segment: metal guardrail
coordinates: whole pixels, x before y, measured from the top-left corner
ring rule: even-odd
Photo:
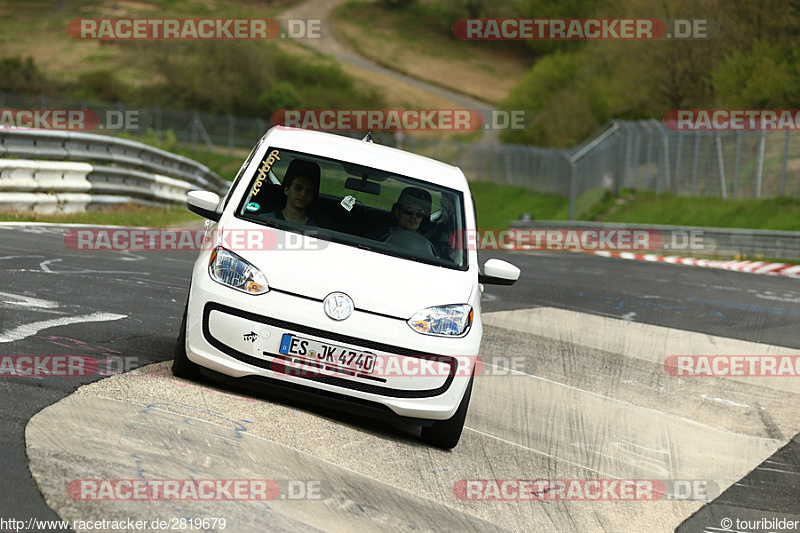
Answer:
[[[101,204],[133,202],[148,205],[179,204],[185,202],[187,191],[195,189],[202,189],[224,194],[230,185],[208,168],[193,160],[133,141],[101,135],[63,131],[0,129],[0,206],[6,209],[33,210],[79,210]]]
[[[800,232],[787,231],[664,225],[604,223],[577,221],[511,221],[510,229],[548,230],[608,230],[631,229],[642,230],[660,233],[665,244],[652,252],[661,255],[679,255],[706,258],[731,258],[800,260]]]

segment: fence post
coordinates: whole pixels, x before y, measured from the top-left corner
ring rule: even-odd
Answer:
[[[672,192],[675,194],[679,194],[680,186],[680,177],[682,158],[682,148],[683,142],[685,135],[681,132],[676,132],[677,142],[676,150],[675,167],[675,172],[674,183]]]
[[[669,147],[669,132],[663,124],[653,120],[653,126],[660,135],[662,144],[663,155],[663,166],[662,171],[658,173],[658,176],[663,175],[663,187],[661,187],[661,179],[658,177],[656,192],[661,192],[664,190],[670,191],[671,187],[671,180],[670,176],[671,172],[670,166]]]
[[[789,137],[790,131],[786,129],[785,136],[784,149],[783,156],[782,169],[780,191],[780,196],[785,196],[786,190],[787,168],[787,164],[789,145]]]
[[[633,151],[635,152],[636,160],[634,170],[634,188],[640,188],[639,179],[641,163],[641,132],[637,129],[636,134],[633,140]]]
[[[617,148],[617,159],[621,162],[617,167],[617,172],[614,178],[614,196],[618,196],[628,171],[628,137],[624,122],[616,120],[614,122],[619,128],[619,145]]]
[[[759,141],[757,156],[755,180],[755,189],[754,193],[756,199],[761,197],[761,184],[762,180],[766,133],[765,131],[761,131]]]
[[[196,111],[193,111],[192,113],[190,138],[192,150],[196,151],[197,147],[198,137],[198,116]]]
[[[740,177],[740,167],[741,145],[741,131],[736,131],[736,148],[735,163],[735,167],[734,174],[735,172],[734,191],[734,198],[738,198],[739,183]]]
[[[716,145],[718,162],[719,172],[720,185],[721,189],[721,196],[723,200],[727,200],[727,189],[724,168],[723,153],[722,151],[721,136],[720,132],[716,132]]]
[[[696,197],[696,187],[699,156],[700,133],[694,132],[695,139],[692,165],[691,188],[691,195]]]
[[[575,209],[577,190],[577,168],[575,160],[567,154],[565,154],[570,165],[570,190],[568,214],[568,220],[574,220],[575,214]]]
[[[647,173],[646,171],[645,178],[647,184],[654,174],[650,170],[652,162],[652,156],[654,133],[648,122],[644,122],[640,125],[647,131],[647,145],[645,155],[645,162]],[[656,189],[658,193],[658,183],[656,183]],[[657,173],[656,176],[656,180],[658,180]]]
[[[512,150],[516,151],[516,146],[512,145],[507,147],[503,150],[504,160],[504,184],[512,184],[513,182],[512,176],[513,172],[512,165],[513,165],[511,152]]]
[[[233,155],[234,146],[233,145],[233,139],[235,128],[235,119],[231,114],[227,115],[228,121],[228,156]]]
[[[490,172],[490,179],[492,183],[496,183],[496,158],[497,160],[496,153],[497,147],[494,143],[489,146],[490,156],[489,154]]]
[[[619,195],[624,187],[629,186],[629,177],[631,172],[632,144],[632,139],[630,132],[631,127],[629,121],[620,121],[622,136],[623,164],[623,171],[620,177],[619,185],[616,194]]]

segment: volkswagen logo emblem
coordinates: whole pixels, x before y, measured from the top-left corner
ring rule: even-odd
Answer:
[[[326,315],[330,317],[331,319],[339,321],[347,319],[353,313],[354,305],[352,299],[344,293],[339,292],[335,292],[328,295],[324,300],[323,305]]]

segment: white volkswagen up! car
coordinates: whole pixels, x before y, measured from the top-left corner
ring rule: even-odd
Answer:
[[[242,166],[224,199],[205,191],[189,192],[188,209],[207,218],[207,242],[194,265],[189,295],[172,368],[175,375],[192,379],[207,377],[235,381],[258,389],[369,415],[405,419],[422,427],[422,440],[431,445],[452,449],[460,438],[470,398],[482,330],[480,307],[482,283],[513,284],[520,270],[504,261],[489,259],[480,274],[475,247],[468,244],[477,222],[466,178],[458,168],[400,150],[332,134],[276,126],[265,134]]]

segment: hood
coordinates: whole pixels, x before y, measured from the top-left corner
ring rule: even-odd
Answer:
[[[473,268],[463,271],[418,262],[351,246],[266,227],[238,220],[237,228],[260,231],[266,235],[264,249],[252,246],[247,247],[225,246],[261,270],[266,277],[270,288],[321,301],[332,292],[342,292],[351,297],[357,310],[386,315],[405,320],[418,311],[431,306],[469,303],[477,278],[477,271]],[[283,244],[282,249],[270,245],[272,239]]]

